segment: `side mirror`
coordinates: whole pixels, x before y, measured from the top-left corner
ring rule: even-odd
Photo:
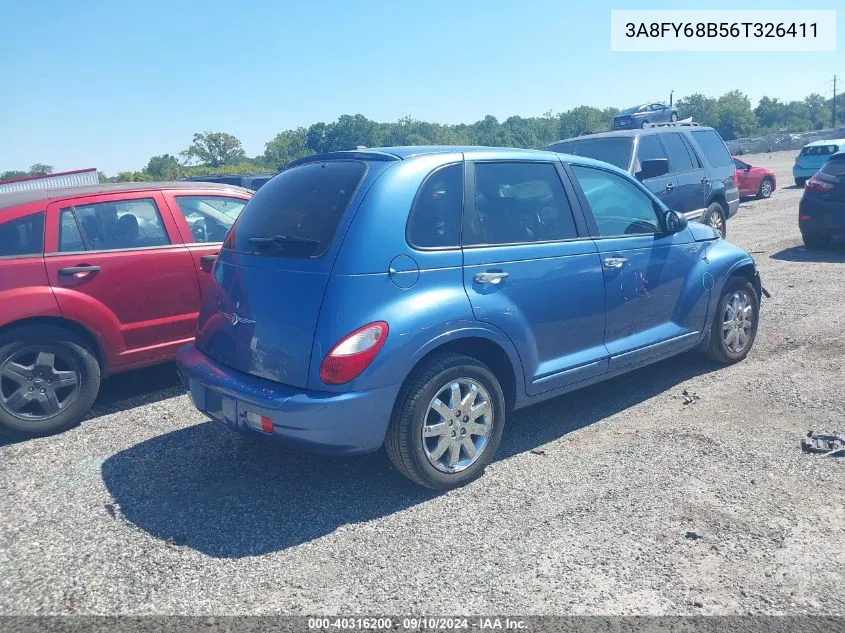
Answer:
[[[635,176],[641,181],[665,175],[669,173],[668,159],[662,158],[658,159],[649,159],[641,162],[640,170]]]
[[[747,173],[753,167],[750,165],[746,165],[744,168],[744,169]]]
[[[677,233],[683,230],[687,227],[688,223],[685,217],[675,211],[669,210],[664,214],[664,225],[667,233],[672,234]]]

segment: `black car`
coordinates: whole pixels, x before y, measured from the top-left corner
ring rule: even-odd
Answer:
[[[184,178],[183,180],[189,181],[208,182],[233,185],[256,191],[277,174],[254,174],[252,175],[233,175],[211,176],[194,177]]]
[[[816,174],[806,181],[803,195],[799,204],[799,226],[805,246],[810,249],[825,248],[833,237],[845,235],[845,150],[832,155]]]
[[[625,109],[618,115],[614,117],[612,125],[613,129],[634,129],[641,128],[648,123],[673,122],[677,121],[679,117],[677,108],[661,103],[651,103],[649,104],[643,104]]]
[[[739,192],[735,178],[735,167],[730,153],[716,130],[695,124],[671,123],[650,128],[592,134],[555,142],[545,148],[550,151],[585,156],[613,164],[635,176],[669,208],[683,214],[689,221],[699,221],[709,225],[726,237],[726,220],[735,215],[739,207]]]

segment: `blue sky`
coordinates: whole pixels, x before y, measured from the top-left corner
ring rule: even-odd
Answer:
[[[195,131],[227,131],[240,138],[248,155],[257,155],[278,131],[358,113],[379,121],[392,121],[404,116],[445,123],[472,122],[490,113],[499,118],[557,113],[581,104],[624,107],[634,103],[700,92],[714,96],[739,87],[755,101],[765,94],[789,101],[817,91],[829,96],[833,73],[839,74],[845,91],[845,7],[840,0],[817,0],[805,9],[840,9],[837,15],[838,51],[819,53],[637,53],[609,51],[610,9],[708,8],[799,9],[795,0],[708,1],[695,7],[672,1],[456,0],[337,0],[325,3],[263,0],[224,1],[148,0],[137,2],[43,0],[6,3],[0,28],[0,57],[5,71],[0,96],[0,170],[25,169],[34,162],[48,163],[60,170],[95,167],[109,174],[143,167],[151,154],[176,153],[188,146]]]

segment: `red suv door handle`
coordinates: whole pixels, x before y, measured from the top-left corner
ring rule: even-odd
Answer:
[[[68,275],[66,276],[74,275],[78,273],[95,273],[101,270],[101,266],[91,265],[79,265],[81,266],[68,267],[57,270],[59,275]]]

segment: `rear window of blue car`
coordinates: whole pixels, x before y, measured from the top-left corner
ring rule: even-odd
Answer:
[[[312,258],[321,256],[330,246],[337,228],[355,192],[366,174],[366,165],[360,161],[332,160],[297,166],[281,173],[259,189],[244,208],[223,247],[240,252],[275,257]]]

